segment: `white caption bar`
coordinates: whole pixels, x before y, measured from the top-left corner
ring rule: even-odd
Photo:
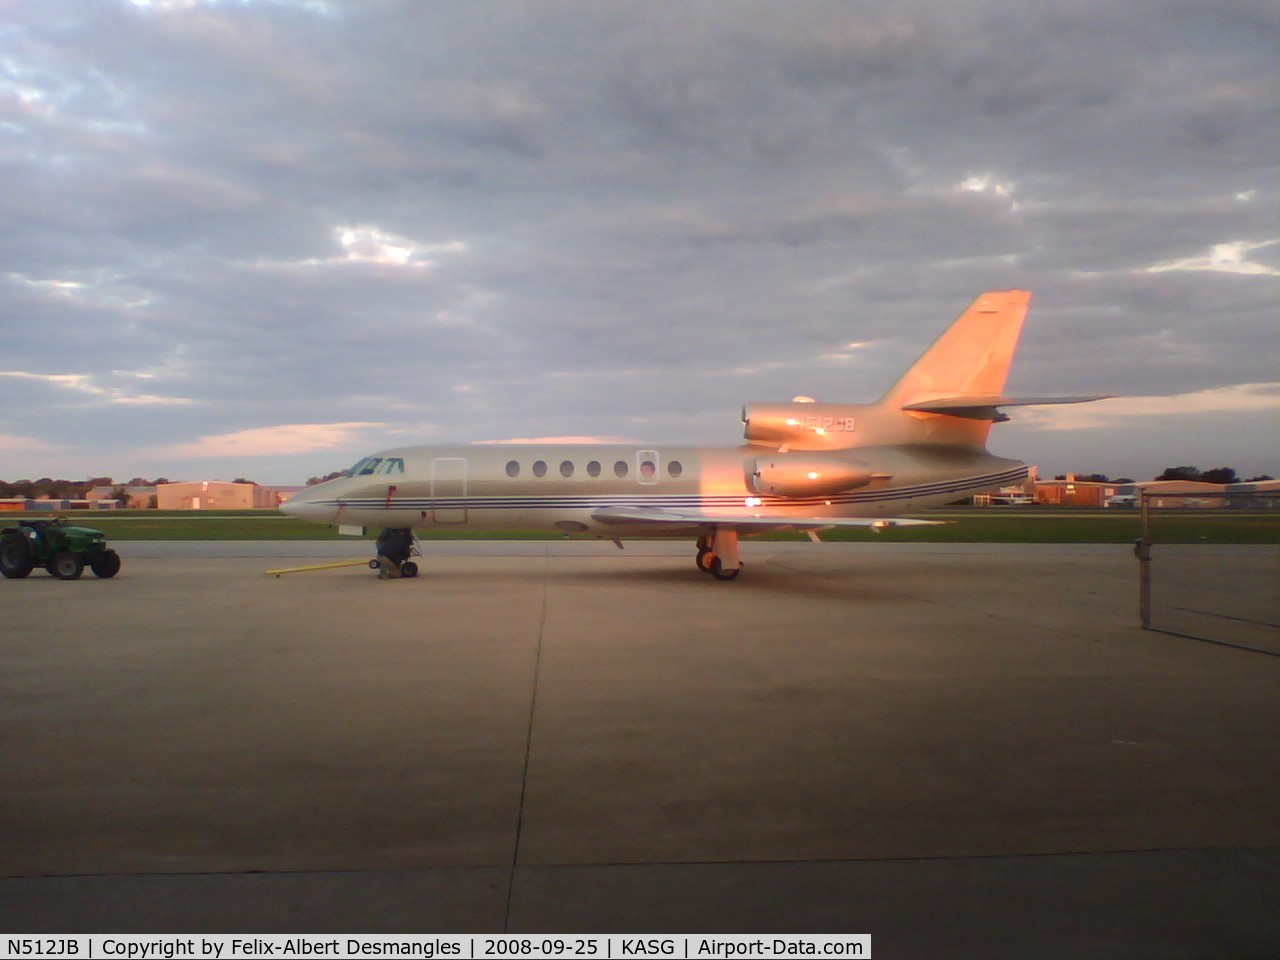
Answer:
[[[447,958],[514,960],[521,958],[583,958],[589,960],[641,957],[655,958],[757,958],[804,957],[870,958],[871,934],[835,935],[751,935],[607,936],[558,934],[530,935],[122,935],[97,934],[72,936],[42,935],[0,936],[0,958],[55,958],[61,960],[169,960],[176,958],[205,958],[209,960],[242,960],[248,958]]]

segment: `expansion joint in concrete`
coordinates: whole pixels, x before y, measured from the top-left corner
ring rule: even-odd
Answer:
[[[506,902],[504,910],[503,933],[510,931],[510,919],[516,869],[518,864],[531,753],[534,719],[536,709],[542,649],[545,632],[549,590],[550,550],[543,557],[542,596],[536,642],[527,725],[525,750],[515,832],[508,878]]]

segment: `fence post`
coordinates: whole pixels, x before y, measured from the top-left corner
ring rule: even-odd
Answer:
[[[1147,493],[1144,489],[1140,492],[1141,520],[1141,535],[1134,545],[1134,553],[1139,562],[1139,610],[1142,629],[1151,629],[1151,591],[1150,566],[1152,557],[1149,524],[1149,510]]]

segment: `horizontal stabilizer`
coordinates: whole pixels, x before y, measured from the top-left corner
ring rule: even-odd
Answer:
[[[643,526],[654,532],[723,529],[733,529],[745,534],[784,531],[819,531],[836,528],[869,528],[880,530],[890,527],[936,525],[946,522],[911,518],[835,517],[759,517],[746,515],[716,514],[697,511],[680,511],[660,508],[615,506],[600,509],[593,514],[593,519],[602,523],[623,526]]]
[[[1070,404],[1098,401],[1109,398],[1113,395],[1086,395],[1014,398],[1002,396],[969,396],[938,398],[906,404],[901,409],[906,411],[934,413],[971,419],[992,420],[1006,419],[997,411],[1001,407]]]

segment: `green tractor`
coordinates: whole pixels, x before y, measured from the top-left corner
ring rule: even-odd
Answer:
[[[52,576],[65,580],[80,578],[86,563],[99,578],[110,578],[117,574],[121,566],[120,556],[113,550],[107,548],[105,534],[95,529],[68,524],[64,517],[48,520],[21,520],[16,527],[9,527],[0,532],[0,574],[9,579],[25,578],[36,566],[45,567]]]

